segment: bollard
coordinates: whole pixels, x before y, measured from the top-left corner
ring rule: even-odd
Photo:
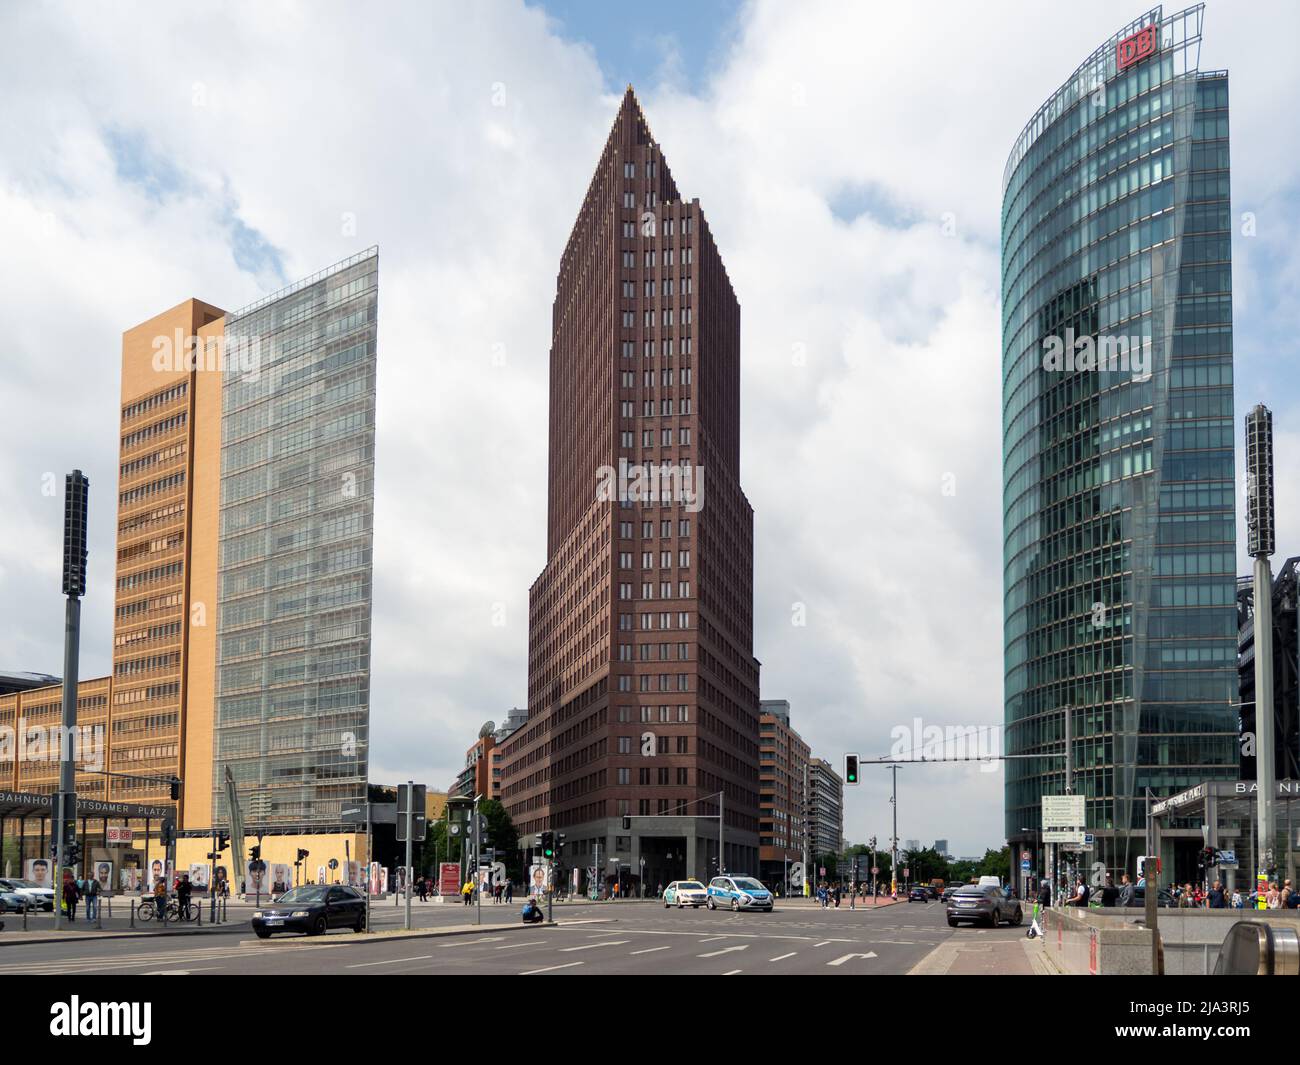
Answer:
[[[135,927],[136,900],[131,900],[130,913],[130,920],[129,927],[134,929]]]
[[[22,911],[23,921],[23,930],[28,931],[28,914],[30,907],[28,903],[24,903]]]

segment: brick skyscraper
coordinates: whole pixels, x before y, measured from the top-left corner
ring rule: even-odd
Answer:
[[[528,721],[502,745],[503,798],[526,848],[543,829],[565,832],[564,867],[598,867],[603,880],[620,868],[624,888],[643,871],[649,889],[675,878],[716,874],[719,792],[725,793],[725,869],[754,874],[758,871],[759,664],[752,654],[752,510],[739,485],[740,307],[697,200],[684,202],[629,86],[562,256],[554,305],[550,373],[548,562],[530,592]],[[695,498],[600,498],[601,475],[622,463],[633,471],[653,466],[690,467],[695,471]]]

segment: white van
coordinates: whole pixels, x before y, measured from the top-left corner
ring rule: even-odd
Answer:
[[[1001,880],[998,876],[992,875],[979,876],[978,887],[1001,887]]]

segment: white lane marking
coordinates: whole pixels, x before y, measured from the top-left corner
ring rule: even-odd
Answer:
[[[547,943],[548,941],[529,941],[521,943],[513,943],[495,947],[494,950],[511,949],[522,947]]]
[[[748,944],[728,947],[713,952],[696,955],[700,958],[710,958],[719,956],[731,952],[742,951],[748,948]]]
[[[630,952],[629,956],[633,956],[641,954],[650,953],[670,949],[672,949],[668,946],[659,946],[661,947],[648,948],[632,952]]]
[[[814,944],[815,947],[819,947],[827,945],[834,941],[831,940],[825,940]]]
[[[702,944],[724,940],[731,937],[726,935],[715,936],[698,940],[701,945]]]
[[[462,940],[449,937],[449,941],[444,945],[449,946],[458,946],[497,942],[505,938],[505,937],[498,936],[494,937],[477,938],[472,940]]]
[[[632,941],[625,940],[620,941],[608,941],[567,948],[561,948],[560,952],[572,952],[598,948],[607,946],[624,945]]]
[[[743,970],[738,969],[722,974],[727,976],[731,975],[735,975],[740,974]]]
[[[397,959],[388,959],[363,963],[358,963],[345,966],[350,969],[354,968],[369,967],[379,965],[398,964],[422,960],[428,960],[434,956],[431,955]]]
[[[532,975],[564,969],[584,964],[580,961],[527,971],[520,975]]]
[[[829,962],[827,964],[831,966],[839,966],[852,959],[856,958],[869,959],[878,956],[873,952],[865,953],[851,953]]]
[[[141,974],[147,976],[157,976],[188,975],[193,972],[208,971],[219,967],[209,967],[173,970],[158,970]]]
[[[796,955],[798,952],[791,952],[769,959],[772,962],[777,962]]]

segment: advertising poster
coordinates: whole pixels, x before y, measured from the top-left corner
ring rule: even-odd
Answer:
[[[461,886],[460,879],[460,864],[455,862],[442,862],[439,868],[439,893],[444,896],[455,896],[459,891]]]
[[[276,863],[268,867],[271,874],[271,890],[273,894],[279,895],[289,890],[293,885],[293,872],[291,864]]]
[[[246,871],[245,894],[249,896],[255,896],[259,894],[265,896],[269,894],[270,880],[270,866],[266,865],[264,869],[260,870],[254,867],[255,863],[248,861]]]
[[[317,874],[316,881],[318,885],[325,885],[327,882],[327,876],[326,867],[323,865],[319,865],[317,869]]]
[[[188,867],[188,872],[190,883],[195,889],[206,891],[210,885],[210,868],[207,864],[191,863]]]
[[[542,864],[535,864],[530,867],[529,876],[529,888],[530,894],[537,896],[545,894],[549,881],[550,870],[549,866]]]
[[[342,865],[342,880],[345,885],[357,888],[363,887],[363,881],[361,869],[361,863],[354,861],[345,861]]]
[[[52,887],[52,863],[49,859],[37,858],[27,860],[25,864],[25,879],[40,887]]]
[[[120,871],[119,878],[119,889],[125,893],[134,893],[139,891],[143,885],[139,866],[124,866]]]
[[[383,893],[383,889],[386,883],[386,870],[381,868],[378,862],[372,862],[369,867],[369,885],[368,890],[371,895],[379,895]]]
[[[101,894],[106,895],[111,894],[113,882],[113,862],[103,860],[94,862],[94,878],[98,883]]]

